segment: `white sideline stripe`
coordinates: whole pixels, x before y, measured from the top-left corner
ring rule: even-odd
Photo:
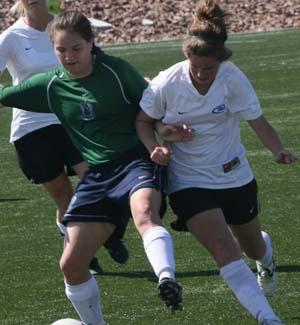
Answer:
[[[292,93],[291,93],[273,94],[275,95],[267,94],[259,94],[260,99],[274,99],[272,98],[281,99],[295,97],[300,97],[300,92],[296,92],[296,91]]]

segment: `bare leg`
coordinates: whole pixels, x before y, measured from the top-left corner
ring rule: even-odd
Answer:
[[[240,259],[240,251],[230,232],[221,209],[212,209],[196,215],[189,219],[187,223],[187,227],[200,243],[206,247],[215,260],[220,269],[220,273],[243,307],[256,319],[261,323],[267,319],[277,320],[278,319],[268,302],[262,293],[257,283],[254,275],[244,261]]]
[[[264,240],[262,236],[260,225],[258,218],[258,216],[248,223],[243,225],[229,225],[230,228],[240,247],[243,252],[250,258],[255,260],[259,260],[264,256],[265,252],[265,244]]]
[[[67,234],[64,248],[60,262],[60,266],[65,276],[66,293],[82,321],[87,324],[103,325],[105,324],[100,303],[100,292],[96,279],[89,274],[89,265],[90,261],[100,247],[109,237],[115,228],[112,224],[92,222],[70,222],[67,227]]]
[[[155,273],[159,280],[158,291],[159,289],[159,294],[169,309],[174,310],[181,309],[182,295],[182,290],[180,286],[175,280],[175,263],[173,249],[173,241],[168,231],[162,225],[159,213],[161,202],[161,194],[156,190],[149,188],[144,188],[134,192],[130,199],[130,205],[135,226],[142,238],[146,255]]]
[[[194,236],[209,252],[213,257],[219,267],[221,267],[235,260],[240,260],[240,252],[237,245],[234,241],[225,221],[225,219],[221,209],[212,209],[196,215],[191,218],[187,221],[187,226],[189,230]]]
[[[54,201],[57,207],[56,217],[58,222],[61,222],[66,211],[68,207],[70,201],[73,195],[73,190],[72,185],[68,176],[63,172],[63,173],[54,179],[48,182],[44,183],[43,184],[43,185],[50,195],[51,197]]]

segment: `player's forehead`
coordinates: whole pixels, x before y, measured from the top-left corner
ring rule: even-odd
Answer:
[[[189,59],[190,65],[196,67],[200,68],[204,68],[210,66],[218,66],[219,62],[216,57],[212,56],[204,56],[194,55],[190,55],[188,59]]]
[[[53,34],[52,38],[53,44],[54,42],[55,47],[68,47],[79,46],[84,44],[88,42],[78,33],[66,30],[56,30]]]

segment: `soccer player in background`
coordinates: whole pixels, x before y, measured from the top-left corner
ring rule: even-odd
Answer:
[[[32,77],[17,86],[5,87],[0,90],[0,103],[7,106],[14,106],[33,111],[47,113],[52,112],[56,114],[89,167],[79,184],[62,221],[66,227],[65,245],[60,262],[60,265],[65,277],[66,293],[84,324],[101,325],[105,323],[100,304],[100,294],[97,282],[89,272],[89,262],[95,254],[116,228],[128,222],[128,218],[132,216],[135,225],[142,239],[146,255],[158,279],[158,291],[162,299],[171,310],[181,309],[181,288],[175,279],[175,265],[172,239],[169,233],[162,225],[161,218],[165,209],[164,193],[165,169],[151,161],[148,153],[138,138],[135,129],[135,121],[143,91],[147,86],[147,82],[133,67],[123,60],[106,55],[102,51],[95,49],[93,45],[94,37],[89,20],[81,13],[74,11],[67,11],[54,18],[51,24],[51,37],[56,54],[63,67],[58,68]]]
[[[292,163],[296,158],[284,148],[276,132],[263,116],[258,99],[252,86],[242,71],[229,60],[233,52],[224,45],[227,38],[227,30],[225,22],[226,12],[213,0],[199,1],[182,50],[188,59],[172,66],[155,77],[145,91],[140,105],[142,109],[137,118],[137,131],[155,163],[165,163],[170,159],[168,170],[169,179],[168,190],[171,207],[177,218],[173,226],[176,230],[188,230],[210,253],[220,269],[220,274],[241,303],[260,324],[283,324],[281,320],[276,316],[264,295],[271,295],[276,288],[276,277],[272,246],[269,234],[261,231],[258,214],[257,184],[246,157],[245,149],[240,140],[239,119],[245,119],[261,141],[274,155],[278,163]],[[258,275],[257,282],[251,270],[240,257],[240,248],[249,257],[256,260]],[[154,135],[154,122],[163,139],[168,141],[170,147],[160,146]]]

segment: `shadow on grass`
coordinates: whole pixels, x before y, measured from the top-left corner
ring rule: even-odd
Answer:
[[[139,271],[133,272],[135,271],[123,272],[108,272],[104,271],[104,273],[99,275],[110,276],[116,276],[130,278],[146,278],[150,281],[156,282],[157,280],[155,276],[154,278],[153,272],[147,271]],[[176,277],[179,278],[192,277],[196,277],[219,276],[219,271],[220,270],[217,269],[213,270],[194,271],[182,272],[176,272]],[[292,273],[296,272],[300,272],[300,265],[279,265],[281,266],[277,266],[277,271],[278,273],[283,272],[288,272],[286,273],[292,272]],[[256,269],[254,268],[251,270],[255,273],[256,273]]]
[[[11,202],[26,201],[30,199],[20,198],[8,198],[6,199],[0,199],[0,203]]]

